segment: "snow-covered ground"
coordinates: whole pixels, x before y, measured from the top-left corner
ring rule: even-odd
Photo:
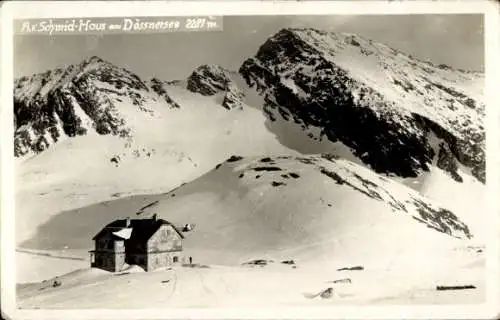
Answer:
[[[48,281],[18,286],[18,305],[22,308],[60,309],[69,308],[158,308],[173,307],[178,308],[229,307],[324,306],[354,304],[363,305],[392,304],[440,304],[444,303],[463,304],[480,303],[484,301],[485,283],[483,276],[484,261],[482,255],[469,252],[469,264],[456,265],[450,262],[454,256],[465,254],[456,251],[447,253],[442,260],[441,268],[433,273],[422,272],[419,264],[402,269],[370,269],[347,271],[338,271],[334,268],[328,268],[320,265],[305,267],[298,263],[294,266],[274,261],[265,266],[220,266],[216,265],[180,266],[148,273],[132,270],[114,274],[97,269],[82,269]],[[468,285],[473,284],[477,289],[464,290],[437,291],[436,287],[442,285]],[[333,294],[330,298],[316,295],[329,288],[333,288]],[[53,280],[58,280],[62,286],[52,288]],[[338,261],[337,268],[347,267]],[[334,282],[343,279],[349,279],[349,281]],[[137,294],[138,290],[149,294]]]
[[[51,250],[32,250],[18,249],[16,252],[16,281],[20,283],[37,282],[71,272],[77,269],[85,268],[89,266],[89,256],[87,250],[81,250],[77,252],[70,252]]]
[[[31,245],[44,248],[61,257],[83,257],[92,244],[90,239],[104,225],[114,219],[130,216],[148,217],[155,213],[165,219],[179,224],[192,223],[195,229],[185,235],[184,250],[202,268],[176,267],[172,269],[147,273],[114,274],[81,266],[89,261],[71,260],[67,269],[64,264],[51,263],[57,258],[29,254],[38,259],[46,259],[45,265],[54,267],[47,273],[40,269],[36,283],[18,285],[18,304],[24,308],[119,308],[125,306],[135,308],[303,305],[423,303],[481,303],[485,294],[484,263],[485,248],[464,237],[458,228],[451,230],[459,239],[437,231],[414,219],[418,214],[413,201],[418,198],[437,210],[436,206],[412,189],[377,175],[365,168],[342,159],[336,160],[316,156],[286,157],[236,158],[222,164],[207,174],[171,192],[149,196],[136,196],[98,204],[57,215],[40,228]],[[466,290],[436,291],[438,285],[474,285],[476,289]],[[312,297],[331,286],[335,295],[329,298]],[[253,260],[266,260],[266,266],[244,264]],[[136,296],[136,286],[151,293],[142,297]],[[362,270],[338,271],[339,268],[361,266]],[[62,286],[51,287],[56,274]],[[334,283],[330,281],[349,278],[351,283]],[[85,269],[65,275],[70,267]],[[336,173],[339,178],[333,179],[324,172]],[[390,206],[399,202],[405,209]],[[292,260],[293,264],[281,263]]]

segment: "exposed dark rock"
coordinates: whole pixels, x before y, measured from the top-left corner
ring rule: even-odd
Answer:
[[[256,260],[251,260],[247,262],[243,263],[242,264],[242,265],[259,266],[266,266],[269,262],[273,262],[272,261],[263,259],[254,259]]]
[[[229,84],[228,84],[224,98],[222,104],[223,107],[229,110],[238,109],[242,109],[243,107],[243,102],[244,95],[236,86]]]
[[[437,285],[436,290],[440,291],[447,290],[458,290],[471,289],[475,289],[477,288],[473,285],[462,285],[460,286],[438,286]]]
[[[362,266],[355,266],[351,267],[345,267],[337,269],[337,271],[359,271],[364,270],[364,267]]]
[[[229,71],[219,66],[213,65],[202,65],[195,70],[189,77],[187,83],[187,90],[207,96],[211,96],[220,93],[224,93],[222,104],[223,107],[229,110],[238,109],[242,109],[244,104],[243,103],[244,94],[239,89],[233,81]]]
[[[451,234],[452,230],[457,230],[462,232],[467,238],[471,238],[472,236],[468,227],[468,226],[463,223],[450,211],[442,208],[438,209],[434,209],[428,204],[420,200],[415,199],[414,204],[417,208],[420,215],[420,219],[416,219],[427,224],[427,226],[436,230],[443,233]]]
[[[207,65],[202,65],[195,70],[188,78],[187,83],[187,89],[193,92],[199,93],[203,95],[210,96],[222,91],[225,91],[228,83],[230,80],[225,70],[219,66]]]
[[[180,108],[179,104],[176,103],[168,94],[163,82],[156,78],[151,79],[151,86],[152,90],[156,92],[159,96],[163,97],[168,104],[173,108]]]
[[[463,182],[463,178],[457,173],[458,165],[456,159],[450,150],[448,146],[441,142],[439,149],[437,164],[437,167],[450,174],[453,179],[458,182]]]
[[[229,158],[228,158],[227,162],[236,162],[241,160],[244,158],[241,156],[233,155]]]
[[[282,169],[278,167],[268,166],[270,167],[256,167],[252,169],[255,171],[281,171]]]
[[[288,174],[290,175],[290,176],[295,179],[299,178],[301,176],[299,174],[292,172]]]

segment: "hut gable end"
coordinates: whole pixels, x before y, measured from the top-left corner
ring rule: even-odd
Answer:
[[[148,248],[148,252],[163,252],[182,251],[182,235],[175,227],[170,224],[163,224],[156,231],[149,239],[147,244]]]

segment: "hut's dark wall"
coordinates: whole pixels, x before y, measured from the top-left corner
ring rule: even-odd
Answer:
[[[122,270],[125,260],[125,253],[98,252],[95,252],[95,258],[94,267],[98,268],[112,272],[116,272]]]
[[[106,233],[100,237],[95,240],[94,267],[113,272],[120,271],[125,263],[125,248],[123,240],[116,240],[110,233]]]
[[[148,271],[148,257],[146,253],[132,252],[134,253],[127,253],[126,258],[126,263],[132,265],[137,265],[143,268],[147,271]]]

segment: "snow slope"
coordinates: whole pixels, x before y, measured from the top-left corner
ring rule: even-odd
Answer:
[[[431,166],[429,172],[422,174],[418,179],[404,179],[398,180],[416,190],[422,195],[427,197],[449,209],[457,215],[470,229],[475,236],[475,242],[484,244],[488,242],[487,222],[484,218],[487,212],[486,190],[486,186],[470,175],[468,175],[466,170],[460,170],[461,175],[465,180],[461,183],[457,183],[445,172],[438,168]]]
[[[318,156],[232,157],[205,175],[168,193],[151,196],[133,197],[95,205],[87,210],[61,214],[59,218],[77,225],[86,220],[85,227],[64,231],[54,218],[35,239],[48,239],[37,243],[55,250],[64,245],[74,250],[91,246],[89,239],[107,221],[128,216],[148,217],[153,214],[178,224],[192,223],[195,229],[186,234],[184,245],[185,254],[193,257],[194,267],[176,267],[149,273],[108,272],[85,269],[56,278],[63,284],[53,289],[51,281],[19,285],[19,305],[25,308],[70,308],[123,307],[124,300],[132,308],[304,305],[412,303],[416,302],[447,303],[478,303],[484,298],[483,249],[470,246],[467,227],[451,213],[437,206],[411,189],[387,179],[351,162],[326,155]],[[477,291],[435,293],[436,285],[458,285],[475,284]],[[329,287],[334,287],[334,296],[327,299],[312,296]],[[141,298],[134,294],[135,287],[149,290],[147,297]],[[267,260],[264,266],[247,264],[254,259]],[[344,271],[338,269],[360,265],[364,270]],[[351,283],[335,283],[331,281],[349,278]],[[281,263],[292,260],[292,264]]]
[[[434,204],[411,189],[375,174],[369,170],[345,160],[326,156],[278,156],[271,158],[243,158],[233,157],[207,174],[167,193],[153,196],[138,196],[117,200],[59,214],[40,226],[37,233],[23,245],[37,249],[91,249],[91,236],[109,221],[127,216],[149,216],[156,213],[163,218],[177,224],[194,223],[196,227],[185,240],[185,251],[204,263],[235,264],[264,255],[283,255],[283,259],[302,259],[311,263],[320,259],[331,262],[346,260],[356,264],[357,259],[370,259],[371,263],[389,263],[384,258],[396,261],[402,252],[410,252],[418,238],[421,254],[428,254],[441,244],[453,245],[473,236],[466,225],[451,212]]]
[[[310,127],[281,118],[280,119],[278,111],[265,109],[266,104],[265,97],[260,94],[256,89],[249,86],[243,76],[237,72],[231,71],[216,65],[202,65],[189,77],[185,87],[192,92],[201,94],[205,96],[213,96],[217,95],[223,97],[221,105],[229,109],[236,107],[244,106],[253,108],[265,113],[266,117],[265,125],[268,131],[274,134],[276,138],[281,144],[290,148],[302,154],[316,154],[326,152],[332,153],[346,157],[351,160],[356,161],[358,158],[352,154],[352,150],[348,149],[342,142],[333,142],[321,136],[319,128],[314,127]]]
[[[216,252],[225,247],[224,255],[231,256],[230,252],[245,253],[240,259],[249,259],[267,252],[271,254],[284,254],[293,259],[303,258],[312,262],[319,258],[335,260],[365,258],[372,256],[382,257],[386,249],[388,257],[408,246],[404,241],[394,241],[404,235],[406,239],[415,239],[408,234],[427,235],[425,242],[434,247],[453,238],[447,234],[466,239],[470,236],[468,228],[450,212],[437,207],[414,191],[375,174],[369,170],[345,160],[324,156],[307,156],[303,157],[269,157],[245,159],[233,158],[208,174],[167,194],[164,201],[160,201],[142,211],[141,215],[157,213],[168,220],[196,224],[196,230],[186,241],[186,248],[196,248],[203,252]],[[241,239],[236,242],[227,243],[229,239]],[[224,261],[224,257],[213,257],[218,261]],[[257,231],[260,237],[255,237]]]

